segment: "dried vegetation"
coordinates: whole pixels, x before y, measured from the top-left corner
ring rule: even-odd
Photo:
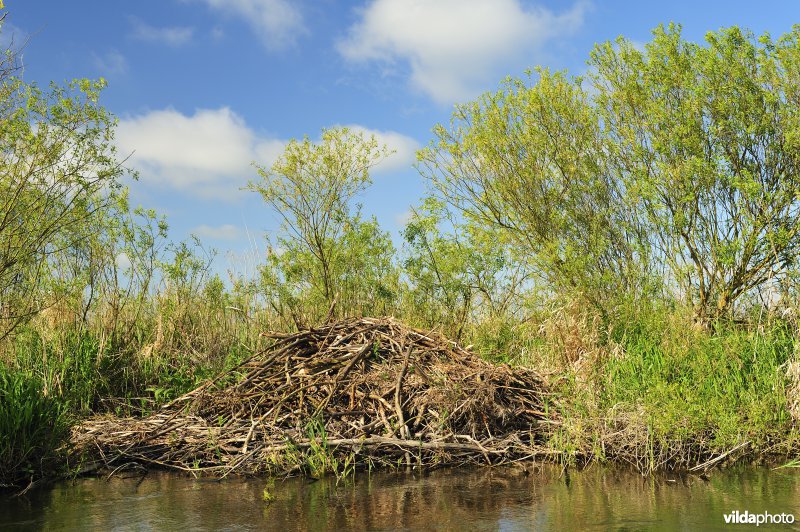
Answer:
[[[162,467],[216,475],[269,473],[342,474],[355,467],[412,465],[422,467],[477,462],[493,464],[548,455],[541,443],[553,413],[547,406],[552,401],[541,378],[535,371],[491,364],[437,334],[407,327],[392,319],[359,318],[335,322],[293,334],[270,334],[272,345],[234,369],[184,395],[145,418],[98,417],[85,421],[74,430],[73,440],[79,452],[88,453],[98,464],[113,470],[133,464]]]

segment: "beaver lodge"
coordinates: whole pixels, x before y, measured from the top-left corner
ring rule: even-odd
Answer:
[[[339,475],[361,466],[441,466],[473,462],[493,464],[535,457],[545,453],[538,443],[545,432],[548,396],[542,379],[535,371],[491,364],[441,336],[411,328],[391,319],[362,318],[345,320],[291,334],[268,334],[275,342],[232,371],[222,375],[175,400],[146,418],[95,417],[76,428],[72,441],[80,452],[113,471],[135,464],[223,476],[230,474],[321,474],[329,471]]]

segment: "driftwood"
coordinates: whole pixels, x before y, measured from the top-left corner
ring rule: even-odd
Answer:
[[[270,334],[272,345],[237,368],[193,390],[145,418],[96,417],[79,425],[73,435],[73,442],[79,451],[111,470],[130,463],[219,475],[299,472],[307,470],[310,456],[321,453],[332,463],[427,466],[480,462],[492,464],[549,454],[538,445],[547,423],[546,404],[550,399],[540,376],[533,371],[492,364],[438,335],[407,327],[392,319],[359,318],[342,321],[292,334]]]

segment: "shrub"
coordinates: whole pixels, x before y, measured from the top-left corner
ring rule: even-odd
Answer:
[[[31,478],[42,476],[57,467],[59,453],[68,437],[69,431],[69,424],[64,403],[45,393],[42,380],[25,372],[0,367],[0,487],[10,487]]]

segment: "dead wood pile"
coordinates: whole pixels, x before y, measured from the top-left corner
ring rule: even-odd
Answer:
[[[233,472],[241,474],[308,472],[309,463],[338,472],[340,465],[399,465],[430,466],[472,462],[497,463],[544,454],[538,444],[547,418],[545,405],[548,399],[542,379],[534,371],[489,363],[438,335],[407,327],[392,319],[359,318],[342,321],[292,334],[271,334],[274,344],[233,371],[193,390],[146,418],[93,418],[79,426],[72,437],[76,447],[112,470],[132,463],[223,475]]]

